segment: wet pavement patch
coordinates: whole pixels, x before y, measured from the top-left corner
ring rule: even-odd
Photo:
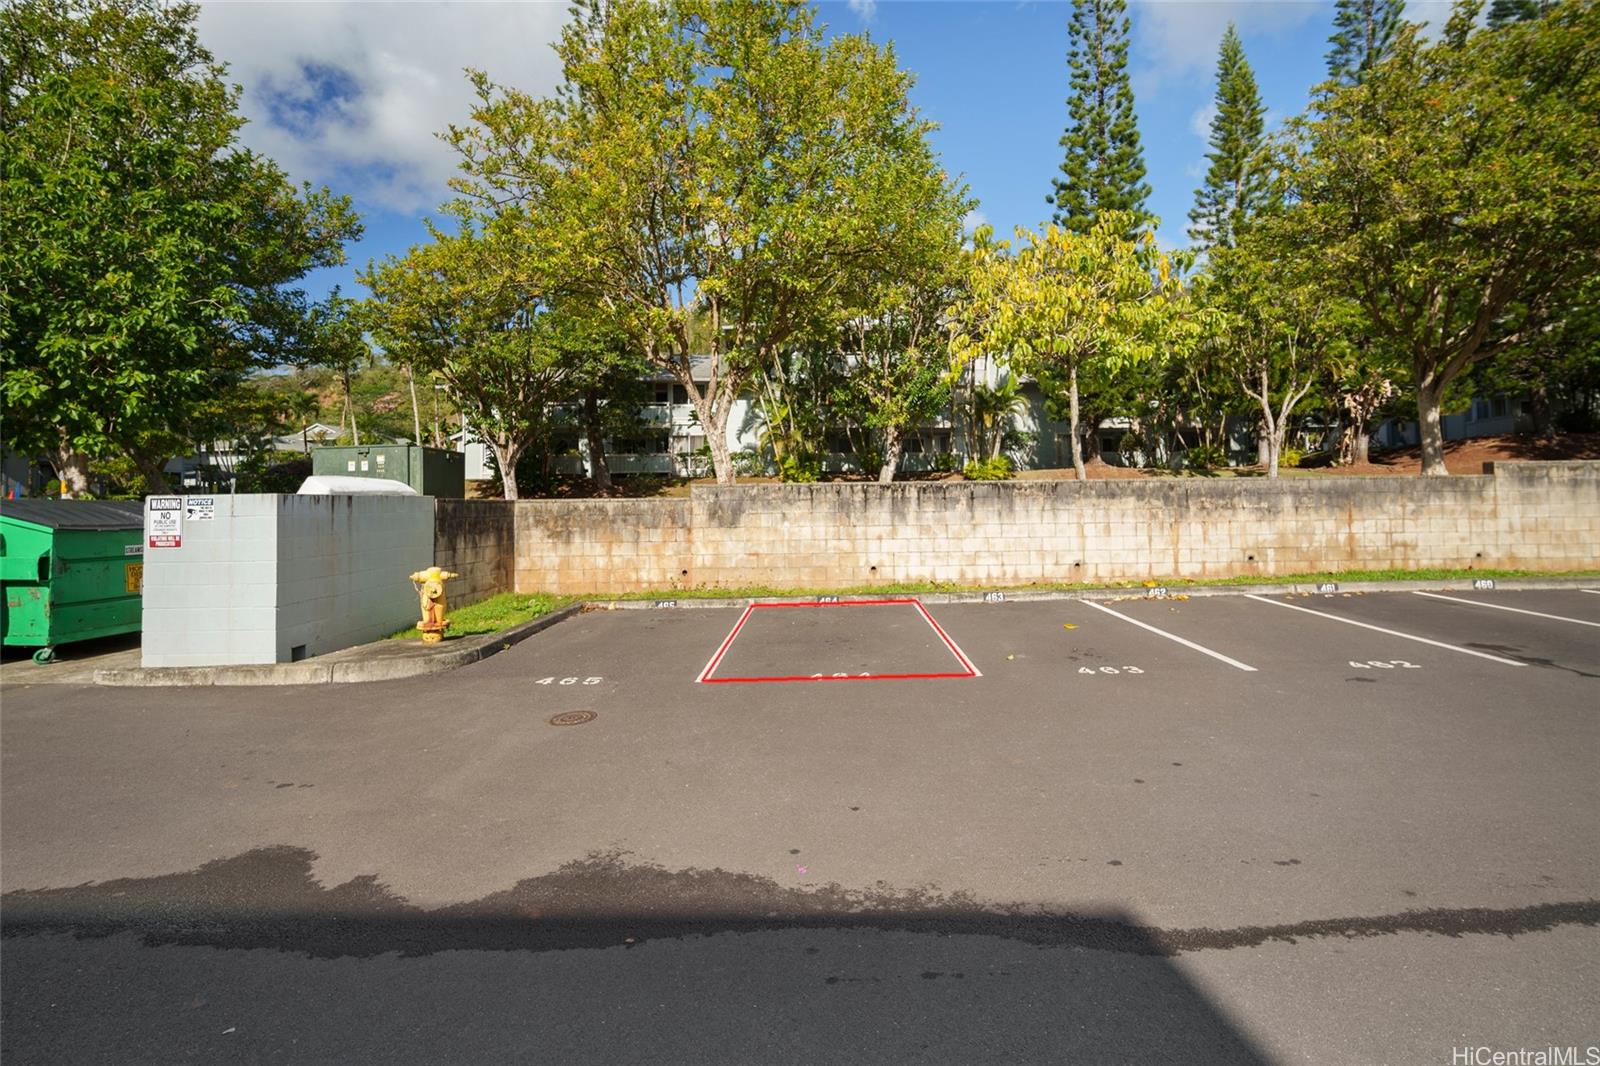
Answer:
[[[936,887],[851,889],[840,886],[785,887],[768,877],[719,869],[672,869],[629,861],[624,853],[596,853],[472,902],[427,911],[406,902],[369,874],[326,889],[311,876],[315,855],[306,849],[284,846],[254,850],[182,873],[53,889],[12,891],[0,898],[4,939],[53,933],[95,938],[132,932],[148,946],[176,945],[278,950],[321,958],[428,955],[445,950],[544,951],[609,947],[660,939],[785,929],[867,930],[998,937],[1043,946],[1075,947],[1125,954],[1167,956],[1313,938],[1358,938],[1407,933],[1513,936],[1570,925],[1600,926],[1600,900],[1590,899],[1508,908],[1440,908],[1364,917],[1338,917],[1262,926],[1168,929],[1142,925],[1121,914],[1042,911],[1031,905],[985,905],[967,892],[942,893]]]

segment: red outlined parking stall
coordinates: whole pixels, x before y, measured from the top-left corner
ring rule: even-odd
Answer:
[[[919,600],[912,598],[883,599],[749,604],[695,681],[712,684],[863,680],[965,679],[983,675]],[[781,614],[794,611],[839,612],[798,616]],[[866,613],[870,609],[894,614]]]

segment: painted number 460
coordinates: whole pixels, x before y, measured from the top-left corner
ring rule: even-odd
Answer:
[[[1103,666],[1096,668],[1085,666],[1078,668],[1078,674],[1097,675],[1095,674],[1116,675],[1120,673],[1133,674],[1141,674],[1145,672],[1140,668],[1135,666],[1126,666],[1119,668],[1112,666]]]
[[[1419,664],[1415,664],[1404,660],[1395,660],[1383,661],[1379,660],[1361,661],[1352,661],[1348,662],[1352,668],[1363,669],[1390,669],[1397,668],[1414,669],[1421,668]]]
[[[535,684],[542,685],[558,684],[563,686],[579,684],[590,685],[600,684],[604,678],[598,677],[589,677],[585,678],[571,677],[560,678],[552,677],[546,677],[536,681]]]

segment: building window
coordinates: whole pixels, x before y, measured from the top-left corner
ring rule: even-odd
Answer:
[[[672,387],[672,403],[680,405],[684,405],[689,403],[688,393],[686,387],[680,384],[674,384]]]
[[[654,383],[654,402],[660,404],[664,404],[669,402],[671,395],[672,386],[667,383]]]

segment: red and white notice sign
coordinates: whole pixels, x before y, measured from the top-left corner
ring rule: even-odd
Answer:
[[[149,497],[146,506],[146,531],[148,548],[181,548],[183,502],[181,497]]]

